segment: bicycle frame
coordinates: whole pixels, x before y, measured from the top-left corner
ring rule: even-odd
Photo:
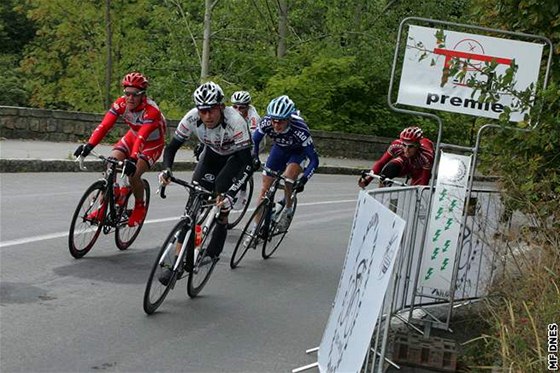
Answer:
[[[93,151],[92,150],[91,154],[102,160],[104,164],[109,164],[110,166],[106,168],[101,179],[104,183],[105,190],[103,194],[103,198],[108,205],[109,210],[109,214],[103,218],[102,222],[104,233],[108,233],[111,227],[116,227],[118,223],[117,218],[117,212],[115,205],[114,187],[119,170],[121,174],[121,178],[124,177],[124,171],[122,168],[125,162],[106,157]],[[80,156],[76,160],[79,164],[79,168],[84,171],[88,169],[84,164],[84,157]]]
[[[281,172],[274,171],[264,166],[263,165],[263,169],[269,174],[274,177],[274,179],[271,185],[265,194],[262,200],[268,200],[267,204],[271,205],[274,203],[274,199],[276,192],[280,189],[284,189],[286,184],[282,185],[281,182],[285,182],[286,178]],[[293,187],[290,197],[293,200],[297,192]],[[268,226],[269,221],[266,221]],[[269,220],[267,216],[267,220]]]
[[[188,243],[194,227],[203,209],[212,206],[212,208],[206,215],[202,227],[202,235],[206,235],[214,219],[217,218],[220,212],[220,207],[215,205],[212,197],[214,193],[204,188],[195,182],[190,183],[171,176],[170,180],[192,191],[190,192],[181,220],[187,220],[187,226],[191,228],[186,232],[181,244],[181,248],[178,254],[178,258],[183,258],[186,253]],[[177,271],[183,260],[177,260],[174,265],[173,270]],[[162,198],[166,198],[165,193],[165,188],[163,185],[160,189],[160,194]],[[196,249],[193,256],[194,260],[193,263],[196,263]],[[175,248],[168,247],[166,251],[170,250]],[[159,265],[163,263],[161,259]]]

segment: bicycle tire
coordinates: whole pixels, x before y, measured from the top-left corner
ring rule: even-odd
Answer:
[[[178,259],[175,255],[176,252],[175,247],[183,230],[188,229],[188,224],[186,220],[181,220],[172,229],[160,249],[151,270],[144,293],[143,304],[144,311],[149,315],[156,311],[158,307],[162,304],[171,289],[175,286],[179,273],[174,271],[171,275],[167,284],[163,284],[159,279],[165,269],[172,269]]]
[[[258,233],[263,225],[267,214],[271,206],[267,200],[263,200],[259,204],[246,224],[238,240],[231,257],[230,262],[230,268],[235,269],[251,247],[256,248],[258,244]],[[253,226],[255,219],[260,215],[259,221]]]
[[[297,204],[297,196],[294,196],[292,203],[293,210],[292,217],[287,226],[285,230],[280,232],[276,228],[275,222],[270,221],[267,234],[266,239],[263,240],[262,253],[263,259],[267,259],[271,257],[276,251],[282,242],[288,232],[289,228],[290,227],[296,212]]]
[[[124,205],[119,208],[117,219],[115,237],[115,244],[119,250],[126,250],[135,240],[138,236],[144,223],[146,217],[138,225],[133,227],[129,227],[128,224],[130,213],[133,210],[129,208],[129,202],[134,208],[134,201],[130,197],[133,195],[131,189],[126,197]],[[146,210],[146,216],[149,208],[150,202],[150,185],[146,179],[142,179],[144,190],[144,198]]]
[[[105,193],[106,189],[104,180],[98,180],[88,187],[82,196],[74,212],[70,226],[68,242],[70,254],[77,259],[81,258],[89,252],[99,237],[103,225],[104,215],[102,221],[98,223],[96,228],[92,229],[94,224],[91,220],[87,220],[87,215],[105,206],[105,214],[107,210],[106,194]]]
[[[229,214],[229,220],[227,227],[228,229],[232,229],[240,223],[247,211],[253,196],[254,188],[254,181],[252,176],[246,183],[246,189],[247,193],[245,202],[241,208],[237,210],[232,209]],[[236,203],[239,196],[239,192],[236,198]]]
[[[212,273],[217,262],[217,260],[213,260],[206,256],[207,247],[210,241],[216,226],[216,221],[214,220],[210,226],[207,233],[198,249],[198,254],[194,260],[193,267],[189,273],[187,287],[187,293],[190,298],[193,298],[197,296],[207,283]]]

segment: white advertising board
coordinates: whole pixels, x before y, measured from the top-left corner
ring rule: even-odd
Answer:
[[[470,166],[471,156],[466,156],[442,152],[438,171],[438,175],[434,195],[432,201],[432,207],[429,219],[420,275],[420,286],[447,291],[451,288],[452,275],[458,246],[458,241],[461,228]]]
[[[441,37],[441,31],[434,28],[410,25],[399,88],[397,103],[432,109],[497,119],[504,111],[505,106],[511,107],[515,99],[507,94],[501,94],[498,102],[492,103],[478,102],[479,93],[473,95],[473,89],[467,86],[467,81],[472,77],[480,81],[487,81],[480,71],[488,63],[494,61],[497,65],[495,72],[496,76],[503,75],[513,62],[519,67],[515,76],[515,90],[522,91],[537,83],[543,49],[543,45],[521,41],[444,30],[445,40],[438,40],[437,35]],[[445,78],[445,68],[453,58],[468,62],[465,66],[466,74],[460,81]],[[509,121],[520,121],[524,119],[525,112],[511,112]]]
[[[369,347],[374,328],[380,312],[399,249],[405,226],[404,220],[392,212],[364,191],[360,191],[346,256],[335,300],[318,352],[318,363],[320,372],[359,372]]]

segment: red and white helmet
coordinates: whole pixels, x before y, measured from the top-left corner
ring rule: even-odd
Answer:
[[[418,127],[408,127],[403,130],[400,134],[400,140],[410,142],[417,142],[421,139],[423,138],[423,134],[422,130]]]
[[[148,86],[148,81],[141,73],[137,72],[131,72],[133,73],[129,73],[123,78],[122,83],[123,87],[133,87],[137,88],[141,90],[145,90]]]

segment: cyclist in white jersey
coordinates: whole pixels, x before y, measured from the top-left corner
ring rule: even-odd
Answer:
[[[252,133],[256,130],[261,118],[256,109],[251,103],[252,99],[248,91],[235,91],[232,95],[230,100],[233,108],[237,110],[246,121],[249,126],[251,133]]]
[[[232,107],[238,111],[239,113],[246,121],[251,133],[252,133],[256,130],[261,118],[256,109],[251,103],[252,99],[249,92],[245,91],[235,91],[232,95],[230,100]],[[243,185],[239,193],[239,197],[234,208],[237,209],[242,209],[246,203],[248,198],[246,185]],[[265,147],[265,140],[263,140],[263,145],[260,150],[263,151]]]
[[[172,173],[172,167],[176,153],[183,143],[194,134],[204,146],[200,159],[191,178],[207,189],[213,190],[220,195],[217,202],[221,207],[221,214],[208,247],[208,255],[217,259],[223,248],[227,233],[227,218],[233,203],[235,195],[252,174],[251,137],[246,122],[236,110],[230,107],[226,107],[223,102],[224,94],[219,85],[213,82],[207,82],[198,87],[194,92],[193,96],[196,107],[190,110],[181,120],[170,143],[165,147],[163,162],[165,169],[160,175],[160,182],[165,185],[169,183],[169,177]]]

